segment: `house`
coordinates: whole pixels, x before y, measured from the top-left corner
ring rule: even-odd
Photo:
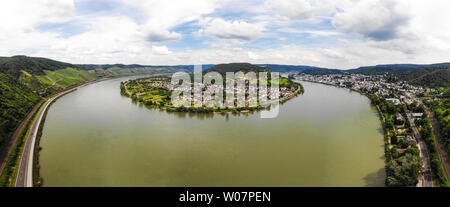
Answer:
[[[403,121],[404,120],[403,116],[399,113],[396,113],[396,117],[397,121]]]
[[[386,102],[389,102],[395,104],[393,105],[397,105],[400,104],[400,100],[396,98],[390,98],[386,99]]]
[[[412,113],[412,115],[414,119],[418,119],[422,118],[423,114],[424,113]]]

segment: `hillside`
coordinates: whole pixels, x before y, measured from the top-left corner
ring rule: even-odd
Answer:
[[[132,64],[128,65],[122,64],[77,64],[76,67],[82,70],[96,70],[100,69],[105,70],[113,68],[130,69],[146,68],[149,69],[159,69],[166,68],[184,70],[191,70],[191,72],[194,68],[194,65],[180,65],[166,66],[148,65]],[[214,66],[216,66],[212,64],[203,64],[202,66],[203,70],[209,69],[210,68]]]
[[[40,99],[40,97],[21,84],[13,78],[5,74],[0,72],[0,117],[1,115],[0,124],[0,149],[6,141],[10,138],[16,128],[22,120],[29,112]]]
[[[355,69],[348,70],[345,72],[354,73],[355,73],[367,75],[381,75],[387,73],[393,74],[396,75],[403,75],[411,72],[417,69],[416,67],[400,66],[368,66],[366,67],[362,67]]]
[[[220,73],[221,75],[225,75],[227,71],[228,72],[233,72],[233,73],[241,71],[245,73],[250,72],[256,72],[254,73],[262,72],[266,72],[268,71],[266,68],[253,65],[249,63],[231,63],[229,64],[220,64],[210,68],[204,71],[204,73],[206,73],[214,71]]]
[[[33,75],[23,70],[22,73],[19,77],[19,82],[34,91],[41,95],[46,96],[68,87],[80,84],[86,82],[98,79],[98,77],[94,71],[86,71],[80,70],[73,68],[65,68],[67,69],[55,70],[57,71],[44,70],[44,75]]]
[[[438,70],[424,75],[414,79],[409,80],[412,84],[419,85],[421,85],[431,87],[450,87],[450,69],[445,69],[443,70]]]
[[[385,65],[366,67],[359,67],[361,68],[346,71],[346,72],[362,74],[369,75],[379,75],[387,73],[394,75],[399,78],[399,80],[407,81],[414,85],[418,85],[430,87],[449,87],[450,83],[450,64],[446,63],[440,63],[442,64],[422,65],[410,65],[406,64],[398,65]]]
[[[42,97],[45,97],[66,88],[90,81],[98,79],[94,71],[85,71],[70,67],[72,64],[57,61],[43,58],[38,58],[22,56],[13,56],[15,57],[4,58],[0,59],[0,147],[1,153],[5,152],[5,145],[11,138],[17,127]]]
[[[274,72],[289,72],[293,71],[298,72],[303,72],[307,70],[319,69],[319,68],[311,66],[297,65],[287,65],[269,64],[257,64],[257,66],[265,67],[266,68]]]
[[[317,68],[313,69],[308,69],[304,71],[303,72],[303,73],[311,75],[321,75],[336,74],[340,74],[344,72],[345,71],[334,69],[326,69],[320,68]]]
[[[45,58],[34,57],[20,56],[14,56],[6,58],[0,60],[0,72],[10,75],[15,78],[19,78],[22,73],[21,71],[23,70],[33,75],[45,75],[44,70],[48,70],[53,71],[60,69],[64,69],[70,67],[74,68],[75,66],[71,64]]]
[[[345,70],[341,70],[318,68],[314,68],[303,70],[301,73],[312,75],[318,75],[337,74],[348,73],[370,75],[378,75],[389,74],[393,75],[398,78],[398,80],[406,81],[412,84],[417,85],[429,87],[450,87],[450,63],[440,63],[438,64],[423,65],[409,64],[401,64],[381,65],[360,67],[356,69]]]

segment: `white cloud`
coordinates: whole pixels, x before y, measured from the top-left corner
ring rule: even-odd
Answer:
[[[154,54],[161,55],[167,55],[173,53],[165,46],[152,46],[152,50]]]
[[[410,12],[409,5],[410,1],[398,0],[363,0],[353,5],[348,8],[344,8],[344,12],[338,12],[333,20],[333,25],[339,30],[346,32],[351,32],[358,33],[367,38],[370,38],[376,40],[386,40],[398,38],[401,34],[403,28],[407,27],[412,15]]]
[[[216,0],[197,0],[193,1],[177,0],[173,0],[169,1],[165,0],[121,0],[126,4],[131,5],[143,12],[144,15],[147,19],[145,25],[143,25],[143,31],[149,41],[157,42],[171,40],[178,40],[181,38],[181,34],[171,31],[170,31],[173,27],[192,21],[199,20],[203,15],[211,13],[219,6]]]
[[[68,21],[74,18],[74,9],[75,9],[73,0],[58,0],[54,1],[38,0],[29,1],[23,0],[17,0],[13,1],[2,1],[0,8],[0,53],[6,55],[23,54],[24,52],[36,50],[44,48],[49,48],[47,44],[58,41],[60,34],[56,32],[40,32],[35,29],[36,26],[43,23],[60,23]]]
[[[337,4],[342,3],[342,1],[322,0],[266,0],[267,4],[277,10],[281,16],[284,16],[294,20],[303,20],[311,18],[317,15],[325,15],[330,14],[334,12]]]
[[[152,42],[159,42],[173,40],[180,40],[181,38],[181,34],[175,32],[171,32],[167,30],[163,29],[151,29],[148,27],[146,28],[144,28],[146,39]]]
[[[49,1],[45,0],[12,0],[2,2],[0,9],[0,56],[5,56],[21,54],[46,57],[74,63],[132,63],[165,65],[203,63],[242,62],[313,65],[334,68],[350,68],[365,65],[393,63],[428,63],[449,61],[450,47],[450,13],[446,11],[450,6],[450,2],[446,0],[425,1],[421,0],[400,1],[384,0],[344,0],[340,1],[322,0],[317,1],[301,0],[261,1],[255,0],[242,2],[238,0],[217,1],[201,0],[195,1],[173,0],[169,1],[117,0],[123,3],[115,6],[132,7],[133,14],[116,12],[113,16],[104,11],[87,15],[76,13],[74,2],[70,0]],[[66,35],[59,30],[51,27],[41,32],[39,26],[48,23],[56,23],[76,32]],[[306,40],[296,39],[297,33],[308,34],[313,37]],[[73,28],[67,22],[82,26],[82,32]],[[159,42],[174,40],[170,48]],[[194,30],[201,35],[186,39]],[[251,41],[262,37],[269,42]],[[189,41],[196,38],[195,43],[182,41]],[[185,47],[194,49],[173,49]]]
[[[52,23],[68,21],[74,16],[74,0],[57,0],[53,1],[43,0],[35,0],[31,1],[23,0],[15,0],[13,1],[2,1],[2,4],[0,8],[0,30],[4,31],[19,32],[31,32],[36,25],[40,23]]]
[[[331,30],[310,30],[298,29],[290,27],[291,28],[280,28],[278,31],[280,32],[294,34],[308,34],[312,36],[313,37],[319,37],[336,36],[341,34],[341,33]]]
[[[223,39],[251,40],[254,40],[259,38],[263,35],[264,27],[263,25],[255,23],[250,23],[243,21],[227,21],[222,19],[216,18],[213,19],[209,18],[204,20],[201,24],[205,27],[197,33],[208,36]]]

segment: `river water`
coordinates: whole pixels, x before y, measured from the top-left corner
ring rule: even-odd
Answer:
[[[305,89],[305,93],[281,105],[279,117],[272,119],[261,119],[259,113],[235,115],[172,113],[147,108],[135,103],[120,94],[120,82],[130,78],[120,78],[92,84],[62,97],[50,107],[44,127],[41,142],[42,149],[40,156],[41,175],[44,180],[44,186],[384,186],[384,172],[383,137],[379,120],[368,99],[360,94],[343,89],[314,83],[302,82]]]

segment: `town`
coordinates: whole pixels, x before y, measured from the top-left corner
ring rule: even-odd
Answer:
[[[220,84],[202,83],[180,83],[171,81],[170,77],[151,77],[128,81],[123,83],[122,91],[133,99],[150,106],[154,106],[171,110],[184,110],[192,106],[196,108],[202,107],[211,109],[206,112],[212,111],[217,112],[234,108],[240,112],[247,112],[267,107],[257,98],[261,88],[257,86],[258,80],[244,80],[240,83],[236,79],[231,83],[235,86],[231,90],[226,86]],[[282,103],[290,99],[303,92],[303,88],[300,84],[293,82],[287,78],[281,77],[279,82],[278,93],[271,91],[271,86],[267,87],[267,97],[269,98],[266,103],[271,103],[274,101],[278,101]],[[174,91],[182,91],[175,102],[171,100],[171,96]],[[215,96],[220,93],[224,96],[223,100],[218,101],[211,95]],[[234,94],[235,98],[230,100],[226,99],[227,94]],[[185,107],[171,107],[176,105],[182,105]],[[189,95],[185,95],[187,91]]]
[[[340,87],[344,87],[366,93],[372,93],[376,95],[380,98],[383,98],[397,105],[403,103],[408,104],[417,103],[421,103],[420,99],[416,98],[418,95],[428,91],[434,91],[434,89],[425,89],[421,87],[411,85],[405,82],[392,83],[386,80],[391,76],[387,75],[374,75],[352,74],[341,74],[319,75],[312,75],[303,74],[299,75],[294,75],[295,79],[300,80],[314,82],[336,86]]]
[[[446,186],[447,182],[444,171],[440,156],[446,153],[444,150],[439,156],[435,135],[439,130],[437,126],[432,126],[430,119],[434,119],[432,110],[430,110],[433,102],[439,102],[441,97],[445,97],[444,92],[431,88],[427,88],[411,85],[403,81],[395,81],[395,78],[388,74],[378,75],[350,74],[351,73],[337,74],[313,75],[298,73],[300,74],[289,74],[294,80],[318,83],[345,88],[366,95],[371,101],[378,111],[383,128],[385,140],[386,171],[387,175],[386,184],[389,186],[419,186],[430,187],[435,185],[440,186]],[[403,171],[407,171],[409,175],[402,178],[399,176]],[[408,165],[420,167],[401,168]]]

